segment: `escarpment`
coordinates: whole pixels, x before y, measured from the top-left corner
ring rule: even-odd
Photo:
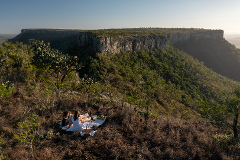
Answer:
[[[166,49],[167,47],[167,43],[169,42],[173,42],[173,43],[177,42],[186,41],[196,41],[200,39],[212,39],[223,38],[223,31],[221,30],[212,30],[204,32],[197,33],[199,32],[193,33],[168,33],[165,35],[149,35],[141,36],[143,35],[137,36],[127,36],[107,37],[97,36],[88,32],[83,32],[79,33],[78,40],[78,45],[82,46],[86,44],[91,44],[94,48],[95,52],[103,53],[107,52],[115,54],[119,53],[121,51],[131,51],[129,50],[136,51],[136,52],[148,48],[149,50],[160,49]]]
[[[82,45],[89,44],[93,45],[95,51],[98,52],[103,53],[107,52],[115,54],[119,53],[121,51],[131,51],[129,50],[136,51],[145,50],[143,49],[148,48],[149,50],[158,49],[162,49],[160,48],[166,49],[167,45],[167,40],[166,36],[160,35],[156,35],[138,36],[118,37],[117,38],[107,37],[103,37],[95,36],[89,33],[80,33],[78,40],[78,45]]]
[[[76,30],[54,29],[22,29],[20,34],[11,40],[9,41],[15,42],[17,41],[27,43],[29,39],[42,40],[51,43],[51,47],[62,50],[68,46],[73,44],[77,44],[78,46],[91,45],[94,49],[95,52],[104,53],[108,52],[110,53],[117,54],[123,51],[138,51],[143,50],[147,48],[150,50],[158,49],[166,49],[169,42],[171,43],[187,41],[196,41],[200,39],[212,39],[223,38],[223,30],[211,30],[199,29],[189,28],[191,29],[183,28],[145,28],[137,29],[118,29],[96,30]]]

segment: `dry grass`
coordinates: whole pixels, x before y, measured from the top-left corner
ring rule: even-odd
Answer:
[[[1,99],[0,119],[3,124],[0,131],[6,133],[6,143],[11,142],[15,139],[11,136],[12,131],[16,131],[17,127],[16,123],[23,120],[28,113],[33,113],[40,116],[38,120],[41,125],[38,132],[45,136],[50,128],[54,130],[55,133],[60,132],[60,134],[55,136],[50,139],[40,139],[34,146],[34,153],[32,156],[30,147],[17,145],[5,146],[5,151],[7,155],[7,159],[33,159],[33,155],[35,159],[239,159],[240,151],[235,148],[229,148],[226,150],[221,149],[215,142],[213,138],[214,134],[224,132],[214,127],[197,124],[186,123],[178,119],[162,116],[158,118],[146,118],[140,115],[136,115],[128,105],[122,108],[122,104],[118,103],[111,103],[101,102],[93,106],[89,105],[89,99],[84,95],[59,97],[51,109],[46,109],[43,113],[35,108],[35,104],[31,102],[34,99],[19,90],[6,99]],[[58,129],[57,123],[62,117],[62,112],[67,109],[72,112],[79,109],[82,114],[91,110],[93,114],[103,114],[107,116],[106,122],[98,128],[96,134],[92,137],[85,138],[80,136],[79,132],[67,133]],[[24,107],[28,108],[24,111],[20,109]]]

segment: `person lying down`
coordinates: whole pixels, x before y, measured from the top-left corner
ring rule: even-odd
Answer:
[[[72,113],[71,115],[69,111],[65,111],[64,113],[63,111],[63,118],[61,122],[61,126],[66,128],[70,128],[68,127],[72,125],[71,116],[73,116],[73,115]]]

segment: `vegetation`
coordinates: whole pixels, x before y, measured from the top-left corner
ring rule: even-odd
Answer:
[[[240,88],[236,88],[238,89],[234,89],[234,95],[228,95],[228,97],[224,100],[220,101],[216,104],[209,104],[205,102],[201,102],[199,108],[198,106],[198,110],[199,112],[210,120],[215,124],[220,127],[229,128],[233,131],[235,140],[236,139],[240,137],[238,137],[239,128],[238,121],[239,123],[240,97]],[[230,119],[232,121],[229,123]]]
[[[35,30],[54,31],[68,31],[73,32],[71,31],[78,32],[88,32],[94,34],[98,36],[111,37],[126,36],[130,36],[149,35],[165,35],[168,33],[179,33],[183,34],[192,33],[206,32],[210,31],[210,29],[196,28],[154,28],[148,27],[150,28],[126,28],[112,29],[108,29],[90,30],[79,30],[75,29],[70,30],[62,29],[48,29],[44,28],[34,29],[24,29],[27,30]]]
[[[240,65],[239,60],[240,62],[240,49],[237,48],[233,45],[224,39],[214,39],[216,40],[208,39],[201,39],[196,41],[178,42],[172,45],[174,46],[202,62],[204,62],[204,65],[221,75],[225,76],[236,81],[240,81],[240,77],[239,73]]]
[[[88,32],[98,35],[96,36],[110,37],[127,36],[131,36],[148,35],[167,35],[167,33],[178,33],[182,34],[193,33],[206,32],[211,31],[206,29],[200,28],[123,28],[121,29],[111,29],[93,30],[87,30],[84,32]]]
[[[170,46],[169,46],[167,50],[156,51],[150,51],[146,50],[139,53],[132,52],[134,53],[121,52],[118,56],[98,54],[98,58],[93,61],[90,73],[93,73],[100,80],[113,85],[120,92],[136,98],[145,99],[145,102],[149,97],[154,106],[158,108],[160,106],[166,109],[166,107],[170,114],[173,111],[181,115],[183,106],[192,106],[197,101],[216,101],[222,98],[222,91],[228,91],[233,87],[235,87],[240,84],[215,73],[207,68],[201,63],[195,60],[190,56]],[[142,94],[143,92],[147,94],[148,97]],[[172,107],[172,109],[168,110]]]
[[[57,76],[61,82],[62,83],[65,77],[71,73],[73,71],[77,71],[82,67],[78,64],[78,60],[77,56],[72,57],[72,56],[62,54],[62,53],[57,50],[52,50],[50,47],[50,43],[46,43],[42,41],[43,42],[37,41],[35,41],[31,43],[31,48],[35,53],[33,57],[32,56],[33,60],[32,64],[34,65],[38,68],[43,70],[43,69],[47,68],[57,75]]]
[[[223,91],[227,93],[238,86],[239,82],[231,80],[218,74],[187,54],[169,45],[167,50],[153,51],[146,50],[139,52],[122,52],[117,56],[110,54],[95,54],[90,46],[71,46],[64,51],[67,55],[50,48],[49,44],[41,41],[34,41],[29,45],[5,43],[0,47],[1,61],[0,65],[2,90],[0,100],[0,118],[4,123],[0,128],[1,135],[0,144],[0,157],[10,159],[104,159],[108,158],[115,159],[198,159],[202,158],[221,159],[238,159],[240,154],[239,140],[231,138],[233,131],[226,131],[208,123],[211,119],[203,119],[200,114],[205,114],[195,108],[197,101],[204,101],[215,104],[220,101],[227,109],[227,103],[236,99],[221,94]],[[80,133],[67,133],[59,129],[58,124],[62,117],[62,113],[67,109],[72,112],[79,109],[82,114],[90,111],[94,114],[107,116],[106,122],[99,128],[94,136],[88,138],[80,137]],[[77,68],[81,63],[83,67],[76,73]]]

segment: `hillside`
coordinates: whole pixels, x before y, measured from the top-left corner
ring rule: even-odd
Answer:
[[[30,92],[35,95],[29,97],[21,92],[14,92],[13,96],[1,100],[2,107],[1,112],[2,114],[1,119],[6,121],[1,128],[1,132],[5,133],[1,139],[5,145],[1,151],[6,153],[7,159],[30,159],[34,157],[36,159],[122,159],[180,159],[198,159],[202,158],[213,159],[237,159],[239,155],[239,150],[234,148],[223,150],[216,142],[212,135],[227,133],[212,126],[202,123],[197,124],[193,123],[186,123],[180,120],[169,117],[161,116],[157,118],[151,118],[145,119],[145,117],[140,115],[136,115],[129,106],[122,106],[120,103],[103,101],[95,105],[90,105],[91,99],[87,98],[89,94],[85,92],[79,95],[69,93],[62,95],[60,99],[56,99],[56,104],[53,108],[44,110],[43,116],[39,116],[36,121],[41,126],[34,130],[37,140],[34,144],[33,154],[28,146],[19,145],[15,141],[12,145],[8,145],[13,141],[12,132],[16,130],[14,127],[18,121],[22,122],[21,120],[25,115],[30,117],[31,113],[39,115],[38,111],[32,103],[38,100],[36,92]],[[75,110],[80,110],[82,114],[91,110],[93,114],[102,114],[107,115],[107,119],[104,125],[97,129],[96,134],[92,137],[85,138],[80,136],[79,132],[71,133],[67,133],[58,129],[56,123],[62,118],[62,111],[66,108],[72,112]],[[21,105],[23,100],[25,105],[18,109],[14,106]],[[11,104],[7,104],[7,101],[11,101]],[[24,112],[24,106],[28,107]]]
[[[233,45],[224,39],[209,40],[205,39],[205,40],[201,39],[203,40],[192,41],[182,42],[178,42],[174,43],[174,46],[185,52],[200,61],[204,62],[204,65],[210,68],[214,71],[220,74],[236,81],[240,81],[240,75],[238,74],[240,69],[240,49],[237,48]]]
[[[46,32],[40,32],[36,31],[36,33],[29,33],[27,32],[23,34],[21,33],[15,37],[11,39],[8,40],[13,43],[19,42],[23,42],[25,44],[30,44],[29,41],[30,40],[32,39],[37,40],[42,40],[46,42],[50,42],[51,43],[51,47],[57,49],[61,51],[63,51],[68,47],[73,44],[76,44],[77,42],[77,36],[78,32],[74,31],[62,31]]]
[[[179,46],[183,48],[180,50],[169,43],[166,49],[156,49],[150,50],[146,48],[140,51],[122,51],[118,54],[106,53],[107,54],[96,53],[92,45],[79,45],[75,44],[67,45],[67,41],[62,38],[66,43],[61,46],[65,54],[51,48],[49,44],[37,41],[27,46],[21,43],[11,44],[6,43],[0,47],[0,55],[2,59],[0,64],[1,70],[0,110],[2,122],[6,122],[1,127],[0,156],[9,159],[25,159],[29,158],[42,159],[126,159],[198,159],[202,158],[215,159],[238,159],[240,154],[239,142],[233,143],[232,138],[224,139],[231,136],[232,131],[220,129],[210,123],[208,119],[203,119],[194,106],[200,101],[216,102],[225,98],[222,92],[227,93],[237,87],[240,83],[227,78],[206,67],[203,63],[181,50],[184,50],[184,43]],[[85,113],[90,111],[94,114],[103,114],[107,116],[106,122],[99,128],[94,136],[86,138],[80,137],[79,132],[67,133],[59,129],[57,123],[62,117],[62,112],[69,109],[72,113],[76,110]],[[224,40],[225,39],[205,39],[191,42],[200,49],[204,43],[210,51],[218,51],[216,46],[220,46],[231,56],[238,56],[237,50]]]

